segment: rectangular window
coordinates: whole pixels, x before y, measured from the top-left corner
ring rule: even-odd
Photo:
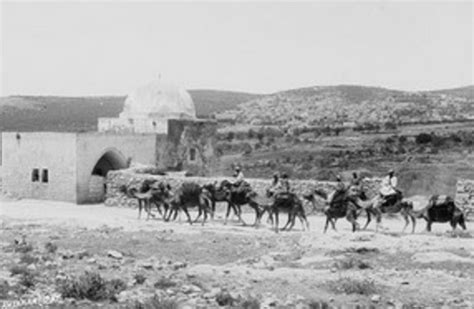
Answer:
[[[34,168],[32,171],[31,178],[32,182],[39,182],[39,170],[38,168]]]
[[[190,148],[189,151],[189,155],[190,155],[189,157],[190,161],[195,161],[196,159],[196,149],[194,148]]]
[[[44,183],[48,183],[49,181],[49,174],[48,169],[43,169],[42,172],[42,182]]]

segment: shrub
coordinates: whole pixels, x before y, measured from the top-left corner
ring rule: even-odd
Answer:
[[[18,253],[27,253],[33,251],[34,248],[33,247],[31,244],[22,243],[20,244],[15,244],[15,248],[14,251]]]
[[[356,268],[361,269],[366,269],[371,268],[369,264],[356,258],[351,257],[341,260],[337,261],[335,265],[337,269],[344,270]]]
[[[226,291],[222,291],[218,294],[217,294],[215,299],[219,306],[232,306],[235,300],[234,299],[230,294],[230,293]]]
[[[36,263],[39,261],[39,258],[28,253],[27,254],[23,254],[20,259],[20,263],[26,264],[27,265],[31,264]]]
[[[175,282],[170,279],[166,277],[161,277],[156,283],[155,281],[154,287],[160,289],[165,289],[176,286],[177,285],[176,282]]]
[[[235,133],[231,131],[227,133],[226,137],[225,137],[227,141],[232,142],[232,141],[235,137]]]
[[[239,303],[238,308],[247,309],[260,309],[260,302],[257,298],[251,297],[248,298],[243,300]]]
[[[311,309],[329,309],[330,307],[328,303],[323,301],[322,301],[313,300],[308,303],[308,307]]]
[[[31,271],[24,265],[15,265],[10,268],[10,272],[12,276],[18,275],[22,275],[27,273]]]
[[[58,248],[56,244],[49,242],[47,242],[44,247],[47,252],[48,253],[52,254],[56,253],[56,252]]]
[[[126,289],[126,283],[119,279],[115,279],[108,281],[105,280],[97,273],[86,272],[78,278],[64,280],[58,287],[59,291],[63,298],[86,299],[93,301],[110,300],[115,300],[116,295]]]
[[[376,293],[377,289],[374,282],[371,280],[366,279],[362,280],[358,280],[346,277],[345,277],[329,282],[328,285],[334,292],[339,293],[351,294],[370,295]]]
[[[142,284],[146,281],[146,277],[142,274],[136,274],[134,277],[136,283],[138,284]]]
[[[35,286],[36,282],[36,274],[30,271],[29,272],[22,274],[18,283],[20,285],[26,288],[31,288]]]
[[[5,280],[1,280],[0,283],[0,300],[3,300],[8,298],[8,294],[10,290],[10,288],[9,283]]]
[[[417,144],[426,144],[431,142],[432,140],[432,136],[429,134],[425,133],[421,133],[416,136],[415,140]]]
[[[179,308],[179,304],[176,300],[168,298],[159,297],[158,295],[154,295],[153,297],[147,300],[143,304],[137,301],[134,308],[137,309],[175,309]]]

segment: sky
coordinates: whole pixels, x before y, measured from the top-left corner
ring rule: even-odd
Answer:
[[[70,96],[123,95],[156,78],[177,82],[189,89],[216,89],[266,93],[307,86],[348,84],[377,86],[403,90],[425,90],[451,88],[473,84],[473,2],[432,2],[426,1],[380,2],[319,2],[166,2],[4,2],[0,3],[1,15],[1,73],[0,96],[15,95],[65,95]]]

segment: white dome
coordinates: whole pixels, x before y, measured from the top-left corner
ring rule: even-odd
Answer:
[[[196,118],[195,106],[190,95],[184,88],[168,82],[164,82],[160,80],[157,80],[135,90],[126,98],[123,110],[119,118],[155,118],[192,119]]]

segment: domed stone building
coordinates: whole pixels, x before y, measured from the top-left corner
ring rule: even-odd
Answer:
[[[112,131],[117,132],[150,133],[167,133],[169,119],[179,119],[196,120],[196,115],[195,106],[189,93],[182,87],[170,82],[165,82],[161,80],[155,80],[150,83],[140,87],[127,96],[122,113],[116,118],[99,118],[99,131],[106,132]]]
[[[175,170],[188,171],[195,175],[210,175],[216,160],[214,148],[217,126],[216,122],[197,118],[194,104],[190,95],[185,89],[174,84],[156,80],[135,90],[126,98],[123,109],[118,118],[98,118],[98,132],[2,132],[3,189],[20,197],[69,201],[79,203],[90,203],[102,201],[106,192],[105,179],[108,171],[126,168],[132,163],[137,163],[155,166],[165,170]]]

